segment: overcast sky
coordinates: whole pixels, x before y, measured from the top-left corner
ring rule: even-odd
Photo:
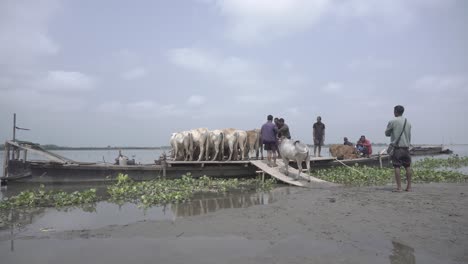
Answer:
[[[12,114],[17,112],[19,126],[31,128],[29,132],[19,131],[18,138],[35,142],[72,146],[96,146],[119,145],[150,146],[167,145],[172,132],[200,127],[252,129],[260,127],[268,114],[285,118],[293,137],[311,144],[313,123],[319,114],[326,125],[326,143],[341,142],[344,135],[355,141],[363,133],[373,142],[388,142],[383,133],[387,123],[393,116],[393,105],[402,104],[413,127],[413,143],[468,143],[468,53],[468,1],[444,0],[176,0],[169,1],[64,0],[0,0],[0,141],[11,138]]]

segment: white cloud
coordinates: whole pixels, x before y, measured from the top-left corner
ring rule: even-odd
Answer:
[[[66,92],[69,91],[88,91],[94,89],[95,85],[95,80],[92,78],[80,72],[66,71],[62,71],[49,71],[46,77],[42,80],[38,81],[37,88],[41,90]]]
[[[468,77],[461,75],[426,75],[416,80],[412,88],[416,90],[430,92],[444,92],[463,91],[468,92]]]
[[[181,116],[188,112],[184,109],[173,104],[162,104],[155,101],[145,100],[132,102],[125,103],[118,101],[113,101],[105,102],[101,104],[96,108],[97,112],[119,116],[123,115],[129,118],[138,119],[155,119],[160,117],[175,116]]]
[[[299,108],[297,107],[289,107],[291,108],[287,108],[286,111],[287,113],[291,115],[296,116],[300,115],[301,112]]]
[[[212,53],[198,49],[190,48],[181,48],[177,49],[169,50],[169,61],[174,64],[187,69],[203,73],[214,74],[218,76],[226,77],[236,75],[236,76],[243,75],[251,75],[250,73],[257,70],[252,62],[234,56],[226,57],[218,56]]]
[[[329,2],[326,0],[278,0],[274,1],[266,0],[258,0],[254,1],[248,0],[219,0],[217,4],[222,15],[226,16],[229,26],[229,36],[233,39],[241,43],[257,42],[263,39],[267,39],[284,36],[304,29],[318,21],[327,9]]]
[[[147,75],[147,70],[143,67],[137,67],[127,71],[122,74],[122,78],[125,80],[134,80],[139,79]]]
[[[383,59],[378,59],[371,56],[368,56],[368,57],[360,59],[356,59],[352,61],[347,65],[349,69],[354,70],[369,70],[384,69],[388,69],[392,67],[393,67],[393,65],[392,61]]]
[[[292,89],[306,84],[307,80],[301,75],[295,72],[291,69],[284,73],[283,65],[279,64],[278,69],[272,69],[266,66],[247,59],[233,56],[222,56],[198,49],[189,48],[171,49],[168,57],[169,61],[175,65],[194,72],[202,74],[207,77],[220,83],[221,88],[226,90],[235,91],[234,99],[238,102],[247,104],[251,103],[262,104],[271,104],[276,103],[291,97],[293,93],[284,92],[284,87],[288,87]],[[278,75],[276,72],[282,72]],[[264,93],[267,89],[268,93]]]
[[[324,86],[320,89],[324,92],[332,94],[336,94],[342,92],[343,90],[343,84],[339,82],[329,82]]]
[[[449,4],[453,1],[431,0],[427,1],[421,0],[381,0],[377,1],[361,0],[274,0],[218,0],[216,1],[203,1],[207,3],[215,3],[221,14],[226,17],[228,28],[228,36],[239,43],[247,44],[270,40],[303,31],[318,24],[322,20],[326,18],[339,19],[364,19],[369,20],[374,24],[406,25],[415,20],[420,13],[424,12],[426,8],[434,8]]]
[[[54,55],[58,53],[60,49],[59,45],[54,41],[48,32],[47,27],[48,23],[53,15],[59,7],[59,2],[54,0],[35,1],[15,0],[0,1],[0,59],[1,63],[10,67],[14,65],[17,66],[30,63],[40,56]]]
[[[193,95],[188,98],[187,102],[189,105],[196,106],[202,105],[206,102],[206,98],[203,96],[197,95]]]
[[[33,115],[34,111],[40,111],[41,113],[50,112],[50,113],[57,112],[61,113],[63,112],[80,111],[84,109],[86,105],[86,100],[82,97],[75,97],[59,94],[45,93],[38,90],[24,90],[19,89],[15,90],[6,90],[0,92],[0,104],[3,109],[16,109],[20,111],[25,111],[28,113]],[[1,110],[5,112],[12,110]]]

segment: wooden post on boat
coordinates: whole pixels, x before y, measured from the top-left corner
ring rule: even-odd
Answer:
[[[26,163],[27,157],[27,151],[25,148],[23,151],[23,163]]]
[[[164,152],[163,156],[163,160],[162,158],[161,164],[163,168],[163,178],[166,178],[166,171],[167,165],[166,156]]]
[[[14,113],[13,120],[13,143],[16,139],[16,113]]]
[[[4,149],[3,166],[3,176],[1,181],[1,185],[4,185],[8,176],[8,165],[10,156],[9,151],[10,153],[10,147],[8,143],[9,142],[5,142]]]

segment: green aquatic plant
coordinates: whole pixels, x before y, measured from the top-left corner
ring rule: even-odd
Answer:
[[[4,209],[24,207],[46,207],[53,206],[58,207],[74,205],[79,204],[85,204],[97,202],[96,189],[91,189],[83,191],[77,191],[70,193],[65,192],[61,191],[46,191],[44,185],[40,185],[40,187],[36,190],[24,191],[17,195],[9,198],[4,198],[0,203],[0,209]]]
[[[125,174],[119,174],[116,178],[116,182],[106,187],[109,197],[97,197],[95,188],[82,191],[67,192],[61,191],[47,191],[42,184],[37,190],[32,190],[24,191],[17,195],[0,201],[0,209],[46,207],[55,206],[53,207],[79,206],[87,208],[85,205],[94,203],[99,200],[108,199],[113,202],[120,204],[127,202],[131,202],[140,204],[146,207],[159,204],[176,203],[188,200],[196,193],[206,192],[219,193],[224,193],[233,190],[252,190],[267,191],[272,188],[276,181],[273,179],[267,179],[263,181],[259,178],[253,179],[216,179],[205,176],[198,178],[194,178],[189,174],[184,175],[179,179],[169,180],[160,178],[149,181],[135,181]],[[91,205],[88,210],[93,210]]]
[[[117,183],[108,187],[107,191],[110,196],[110,200],[117,203],[131,202],[140,204],[146,207],[158,204],[176,203],[188,200],[196,193],[207,192],[223,193],[232,190],[250,190],[254,189],[263,191],[271,189],[275,181],[270,179],[263,181],[259,179],[217,179],[204,176],[197,178],[193,178],[189,173],[178,179],[169,180],[165,179],[158,179],[149,181],[139,182],[134,181],[126,175],[119,175]]]
[[[429,158],[425,158],[414,163],[413,167],[416,168],[432,169],[443,168],[456,168],[467,167],[468,165],[468,157],[460,157],[457,155],[453,155],[455,156],[451,156],[446,159]]]
[[[380,185],[392,182],[394,178],[394,172],[393,168],[379,168],[363,166],[361,167],[356,165],[350,168],[348,167],[338,167],[327,169],[316,170],[313,175],[321,179],[331,182],[354,186],[371,185]],[[431,158],[422,160],[421,162],[416,162],[412,169],[413,173],[412,180],[417,183],[438,182],[463,182],[468,180],[468,176],[458,171],[448,170],[448,168],[458,168],[463,166],[468,159],[464,158],[454,158],[441,162]],[[441,166],[445,170],[440,170]]]

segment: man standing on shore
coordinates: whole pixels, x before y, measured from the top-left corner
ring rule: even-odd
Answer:
[[[317,147],[318,149],[318,156],[320,156],[321,151],[321,147],[323,146],[325,135],[325,126],[321,121],[321,117],[319,116],[317,117],[317,121],[313,126],[313,130],[314,150],[314,156],[318,157],[317,156]]]
[[[276,167],[277,166],[276,162],[277,140],[278,129],[274,123],[273,122],[273,116],[268,114],[267,121],[262,127],[260,132],[262,140],[262,142],[264,145],[264,149],[267,150],[267,157],[268,165],[272,167]],[[271,162],[273,158],[273,163],[271,163]]]
[[[391,157],[393,166],[395,171],[395,176],[397,187],[394,191],[398,192],[402,192],[401,183],[401,173],[400,169],[402,165],[405,169],[407,182],[407,186],[405,191],[411,191],[411,179],[412,175],[411,168],[411,157],[409,152],[409,148],[411,143],[411,124],[402,116],[404,112],[404,107],[400,105],[394,106],[394,114],[395,118],[389,122],[385,131],[385,135],[391,139],[391,143],[394,144],[394,152]]]

